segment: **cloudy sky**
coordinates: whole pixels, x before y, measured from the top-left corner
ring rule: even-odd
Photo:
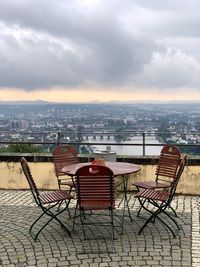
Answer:
[[[126,101],[151,100],[200,100],[200,0],[194,0],[46,0],[0,0],[0,100],[33,100],[40,99],[49,101],[74,102],[97,100],[101,101],[120,100]]]

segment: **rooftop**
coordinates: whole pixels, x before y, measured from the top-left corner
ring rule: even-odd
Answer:
[[[56,222],[51,222],[41,233],[37,241],[33,241],[28,232],[30,226],[33,221],[40,212],[39,208],[33,203],[30,191],[23,190],[0,190],[0,266],[10,267],[37,266],[45,267],[62,266],[79,266],[83,267],[110,266],[149,266],[153,267],[158,266],[182,266],[195,267],[200,266],[200,198],[196,196],[177,195],[173,202],[173,207],[175,207],[178,215],[178,222],[182,228],[178,233],[176,239],[158,220],[154,224],[150,224],[145,228],[143,233],[139,236],[138,231],[143,223],[147,213],[143,212],[138,219],[136,215],[138,204],[135,198],[130,196],[130,205],[133,219],[132,223],[128,217],[125,220],[124,233],[120,234],[121,227],[115,227],[116,237],[114,244],[115,252],[112,251],[112,243],[109,228],[95,225],[90,226],[87,230],[87,235],[90,240],[82,241],[82,230],[77,219],[76,231],[72,232],[72,239],[65,233]],[[72,220],[68,219],[68,213],[64,213],[62,219],[68,226],[72,230]],[[119,216],[122,212],[121,195],[117,198],[119,205],[116,212]],[[116,216],[115,222],[116,226],[120,224],[120,218]],[[75,202],[69,205],[73,213]],[[100,221],[102,216],[94,218]]]

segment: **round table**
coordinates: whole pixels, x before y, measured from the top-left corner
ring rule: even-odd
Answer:
[[[115,176],[122,175],[127,175],[133,173],[135,173],[141,170],[140,166],[139,166],[135,164],[124,162],[111,162],[107,161],[106,163],[105,161],[105,166],[106,166],[112,170]],[[88,163],[79,163],[63,167],[62,172],[70,176],[74,176],[77,170],[81,167],[86,166],[92,164],[91,162],[86,162]]]
[[[107,161],[106,160],[105,165],[113,171],[115,177],[121,175],[122,177],[122,183],[119,184],[123,184],[124,192],[124,208],[127,207],[129,216],[131,221],[132,221],[132,219],[129,207],[129,203],[127,195],[128,183],[128,178],[129,174],[136,173],[141,170],[140,166],[139,166],[135,164],[124,162],[111,162]],[[62,172],[72,177],[75,176],[76,171],[81,167],[89,165],[93,164],[91,163],[93,162],[89,162],[85,163],[79,163],[63,167]]]

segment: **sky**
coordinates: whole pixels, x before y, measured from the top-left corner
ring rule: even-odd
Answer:
[[[200,0],[194,0],[46,0],[0,0],[0,101],[27,100],[40,100],[56,102],[121,101],[155,101],[160,100],[169,101],[173,100],[184,101],[200,101]]]

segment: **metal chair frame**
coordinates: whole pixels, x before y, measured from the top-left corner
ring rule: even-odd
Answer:
[[[150,213],[151,213],[151,215],[146,221],[139,231],[139,236],[141,233],[148,224],[150,222],[155,222],[155,219],[159,219],[163,224],[165,226],[170,230],[174,237],[176,236],[170,225],[165,222],[161,217],[160,215],[163,213],[175,224],[178,230],[180,230],[180,227],[174,218],[168,213],[167,208],[171,207],[171,203],[174,197],[176,190],[177,186],[183,171],[186,164],[187,158],[188,157],[184,156],[179,165],[178,171],[176,176],[168,189],[165,188],[161,190],[149,189],[143,189],[138,192],[135,196],[139,200],[140,204],[144,209]],[[150,209],[144,205],[146,201],[149,203],[151,203],[156,210]]]
[[[168,190],[171,187],[175,177],[176,177],[181,159],[181,153],[179,149],[175,146],[171,145],[167,145],[162,148],[159,159],[158,165],[157,165],[155,174],[156,176],[155,181],[137,182],[136,182],[132,185],[136,186],[138,192],[142,189],[164,189]],[[143,205],[140,205],[137,215],[138,218],[140,213],[146,201],[145,199]],[[169,207],[173,212],[176,217],[177,217],[177,215],[174,209],[173,209],[170,204]]]
[[[114,175],[111,169],[107,167],[98,165],[90,165],[82,167],[77,170],[75,175],[76,193],[77,203],[74,217],[73,228],[74,228],[77,210],[78,208],[80,212],[80,219],[84,235],[84,239],[86,239],[85,226],[87,224],[92,224],[85,221],[85,211],[100,210],[108,210],[111,218],[109,224],[112,228],[112,239],[114,242],[114,224],[113,211],[115,208],[115,198],[114,179]],[[102,221],[101,225],[105,225]],[[108,225],[108,223],[105,224]]]
[[[67,227],[58,219],[58,216],[66,210],[68,209],[69,201],[73,198],[68,192],[60,190],[56,191],[48,192],[39,192],[31,173],[30,168],[25,158],[23,156],[20,161],[22,169],[27,180],[29,184],[32,195],[34,200],[38,207],[42,210],[42,214],[34,221],[30,227],[29,232],[32,238],[36,241],[41,231],[54,219],[55,219],[68,234],[71,238],[71,234]],[[36,234],[33,234],[32,230],[34,226],[45,214],[51,218],[38,230]],[[63,202],[64,200],[65,202],[65,206],[62,210],[55,212],[52,211],[53,208],[59,205]]]

